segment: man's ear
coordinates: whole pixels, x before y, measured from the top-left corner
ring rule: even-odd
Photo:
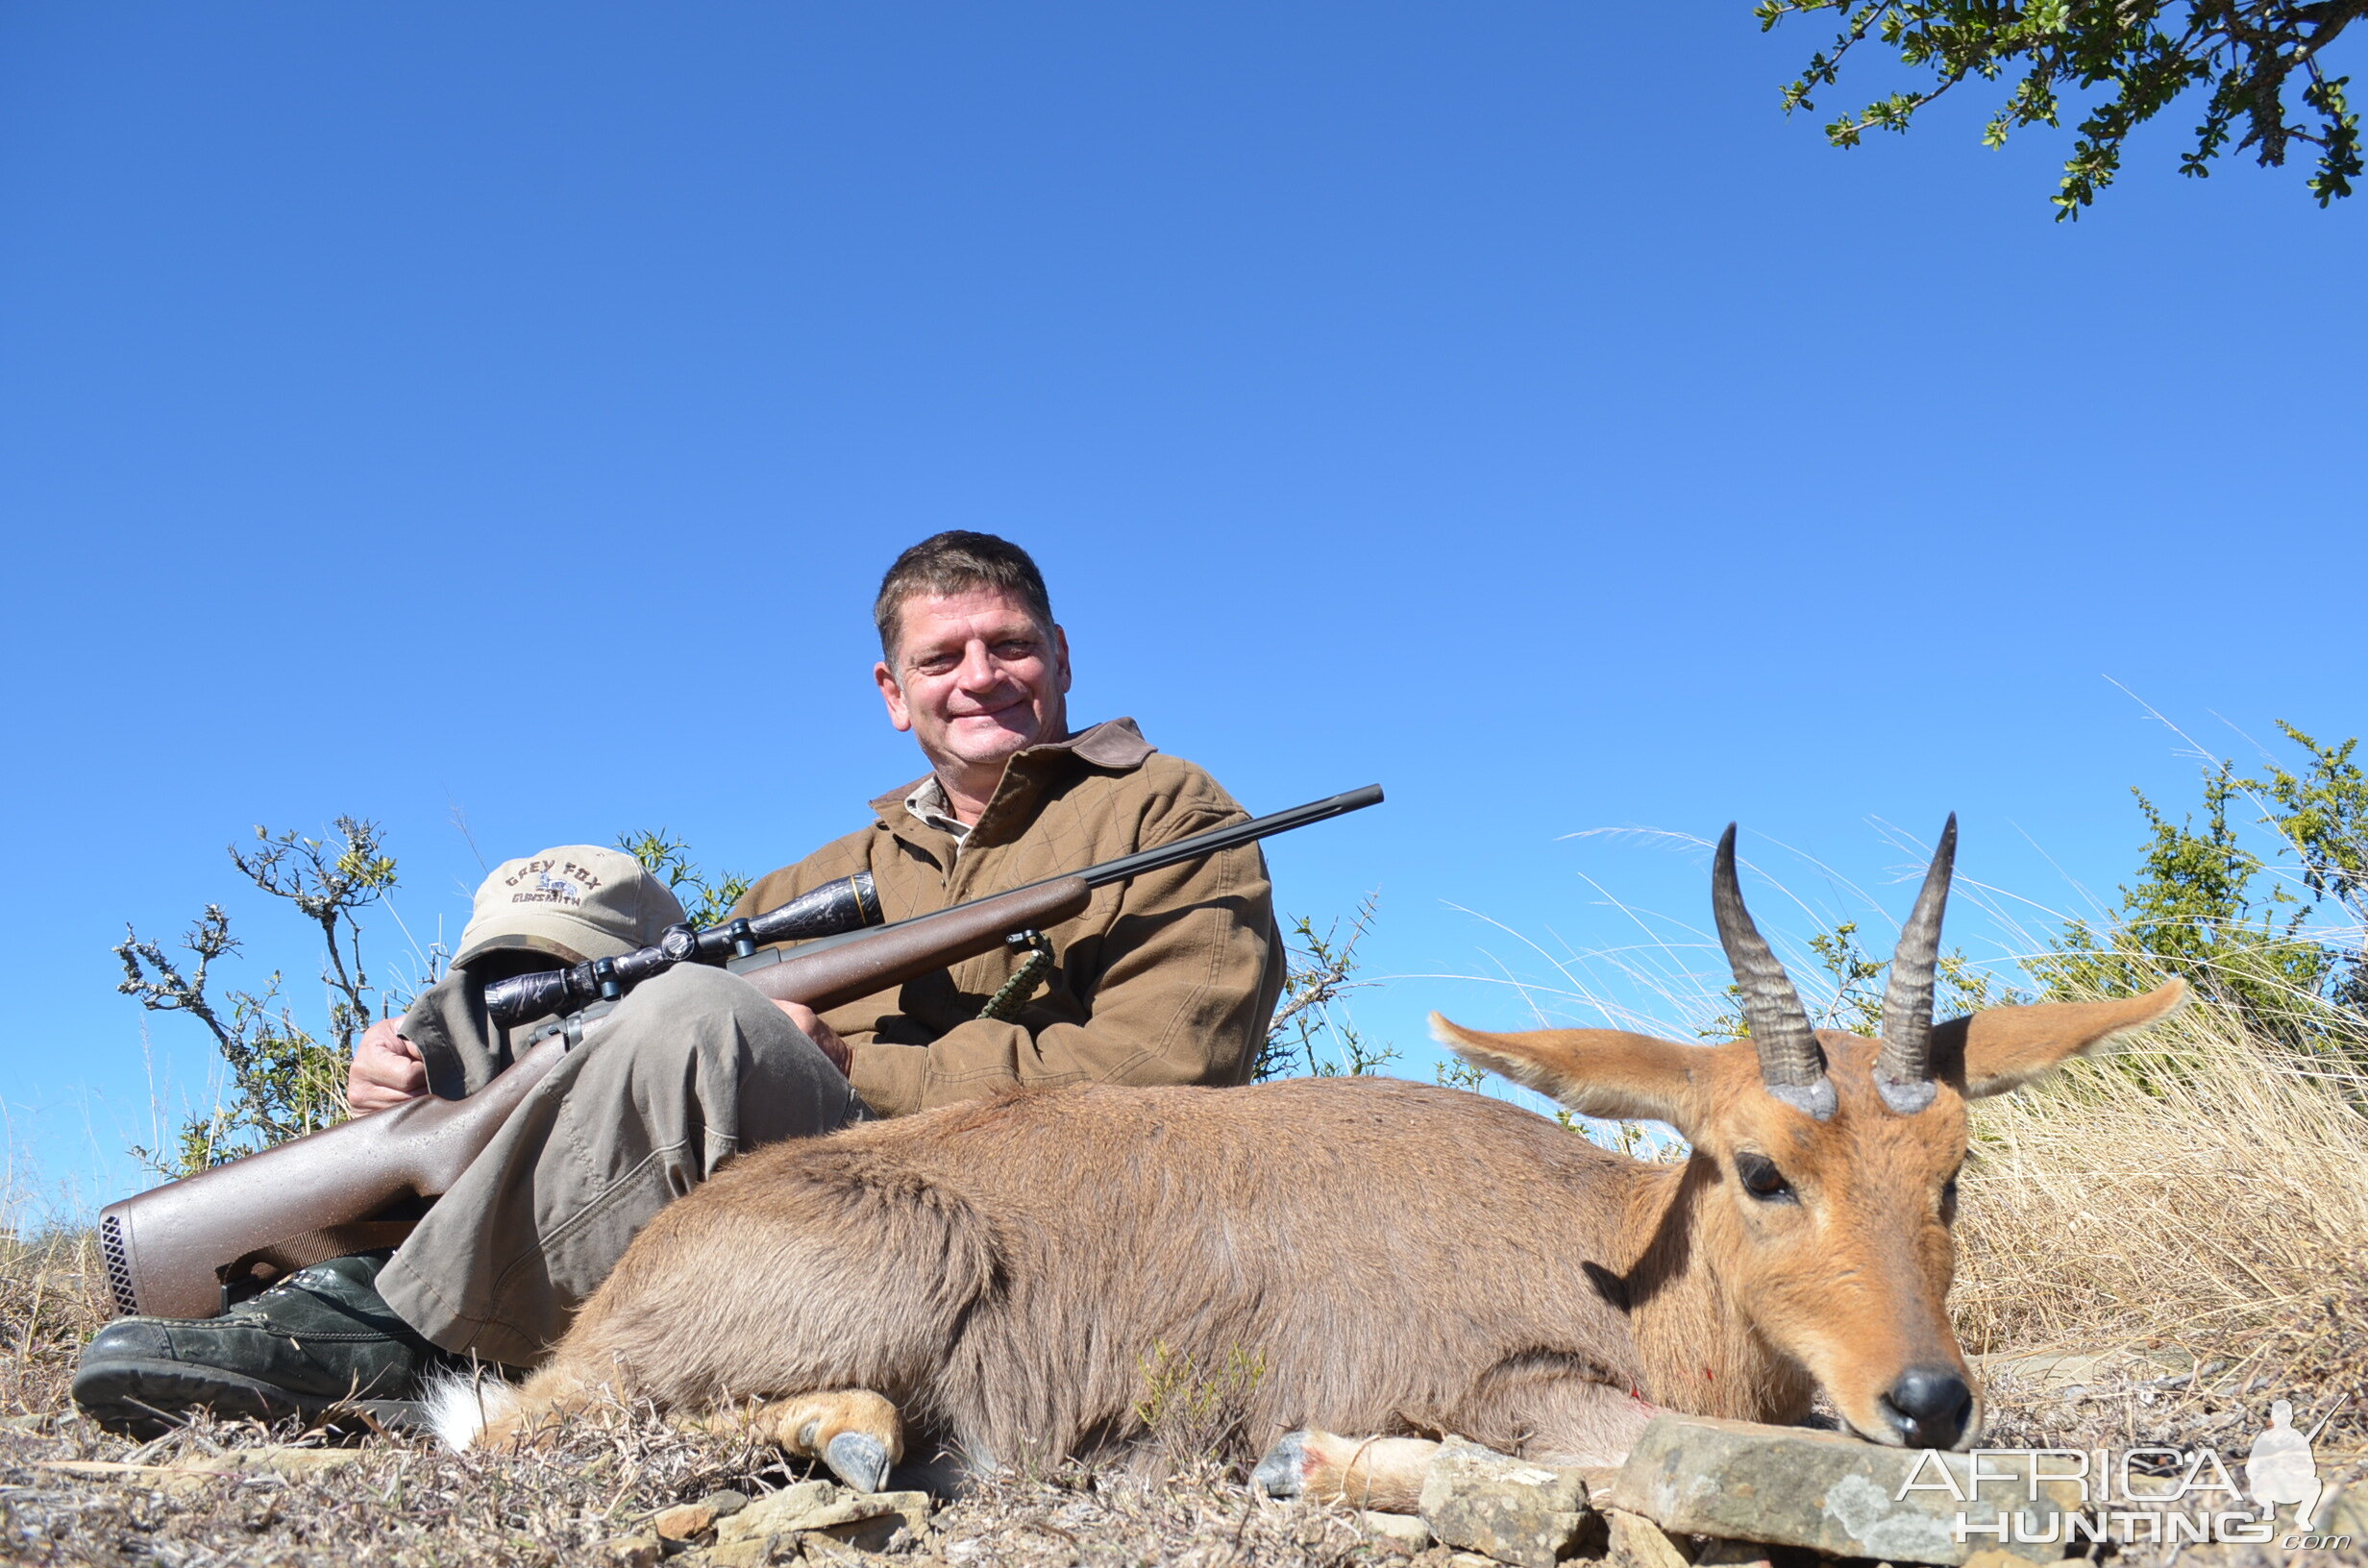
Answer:
[[[1686,1134],[1688,1090],[1698,1048],[1649,1036],[1613,1030],[1548,1030],[1493,1036],[1465,1029],[1433,1013],[1429,1020],[1434,1037],[1468,1061],[1550,1097],[1581,1115],[1601,1118],[1661,1121]]]
[[[1936,1024],[1933,1036],[1933,1059],[1936,1076],[1957,1086],[1968,1100],[2005,1093],[2024,1086],[2073,1056],[2087,1053],[2116,1034],[2148,1025],[2169,1015],[2186,1000],[2188,987],[2176,978],[2154,991],[2134,997],[2109,1001],[2001,1007]]]
[[[905,698],[889,663],[883,660],[875,664],[875,679],[885,703],[893,727],[901,732],[909,732],[913,726]]]

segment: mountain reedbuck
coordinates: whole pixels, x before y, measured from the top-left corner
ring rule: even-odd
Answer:
[[[1820,1389],[1858,1434],[1878,1444],[1966,1447],[1980,1432],[1980,1402],[1944,1309],[1968,1099],[2004,1092],[2180,1003],[2178,982],[2131,1000],[1998,1008],[1935,1025],[1933,984],[1956,833],[1952,817],[1891,963],[1880,1041],[1816,1029],[1739,896],[1731,826],[1715,854],[1713,907],[1751,1037],[1712,1048],[1607,1029],[1485,1035],[1432,1019],[1458,1053],[1588,1115],[1665,1122],[1692,1146],[1683,1164],[1640,1163],[1495,1098],[1403,1082],[1334,1077],[1226,1089],[1075,1087],[1009,1095],[752,1151],[655,1217],[587,1303],[547,1366],[518,1388],[445,1389],[442,1428],[456,1444],[531,1438],[570,1412],[613,1396],[754,1430],[865,1489],[878,1487],[911,1432],[978,1466],[1114,1453],[1146,1439],[1145,1384],[1154,1368],[1255,1369],[1220,1378],[1265,1487],[1407,1507],[1432,1439],[1454,1433],[1505,1452],[1566,1463],[1616,1463],[1656,1408],[1776,1423],[1800,1422]]]

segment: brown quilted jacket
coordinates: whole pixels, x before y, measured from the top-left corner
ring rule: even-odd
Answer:
[[[876,1115],[897,1115],[1017,1087],[1103,1082],[1138,1085],[1236,1085],[1248,1077],[1284,981],[1285,959],[1262,853],[1252,845],[1098,890],[1084,914],[1049,930],[1057,966],[1016,1021],[981,1020],[976,1015],[1021,961],[1001,949],[825,1013],[824,1019],[851,1045],[851,1083]],[[1153,749],[1127,718],[1015,754],[987,808],[962,844],[906,809],[918,780],[873,800],[874,822],[757,881],[734,913],[753,914],[858,870],[873,873],[886,919],[900,919],[1078,869],[1244,819],[1247,815],[1204,770]]]

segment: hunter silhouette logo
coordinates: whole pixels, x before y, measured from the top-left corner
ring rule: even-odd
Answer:
[[[2208,1448],[2136,1447],[2128,1450],[1978,1449],[1948,1458],[1926,1449],[1896,1496],[1903,1501],[1913,1490],[1943,1490],[1974,1507],[1956,1515],[1952,1533],[1961,1543],[1984,1535],[2002,1545],[2137,1544],[2268,1543],[2280,1506],[2294,1506],[2296,1533],[2280,1543],[2287,1547],[2348,1547],[2350,1535],[2315,1536],[2316,1513],[2325,1494],[2311,1447],[2337,1411],[2331,1410],[2306,1433],[2294,1428],[2292,1401],[2281,1399],[2271,1405],[2269,1427],[2254,1438],[2242,1466],[2246,1484],[2241,1489],[2221,1455]],[[2016,1507],[2049,1502],[2053,1512]]]
[[[2291,1401],[2280,1399],[2271,1406],[2271,1427],[2255,1439],[2244,1466],[2249,1491],[2261,1509],[2261,1518],[2272,1517],[2280,1504],[2296,1505],[2296,1526],[2306,1531],[2313,1528],[2313,1512],[2325,1489],[2318,1477],[2311,1445],[2332,1416],[2324,1419],[2306,1435],[2293,1428]]]

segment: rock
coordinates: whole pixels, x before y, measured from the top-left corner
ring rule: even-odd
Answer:
[[[596,1556],[610,1568],[652,1568],[664,1556],[664,1544],[654,1532],[644,1531],[601,1542],[596,1549]]]
[[[1494,1559],[1479,1554],[1465,1552],[1453,1552],[1444,1558],[1444,1568],[1501,1568]]]
[[[746,1495],[736,1490],[724,1489],[709,1493],[698,1500],[699,1505],[711,1508],[715,1516],[719,1518],[738,1512],[746,1507],[750,1500]]]
[[[650,1522],[656,1535],[668,1540],[681,1541],[695,1538],[712,1528],[716,1521],[717,1512],[711,1506],[703,1503],[678,1506],[661,1510]]]
[[[1764,1543],[1728,1539],[1709,1539],[1691,1556],[1696,1568],[1772,1568],[1772,1549]],[[2016,1568],[2029,1568],[2026,1564],[2018,1564]]]
[[[1655,1520],[1665,1531],[1810,1548],[1836,1556],[1950,1565],[1961,1564],[1986,1548],[2009,1550],[2027,1563],[2051,1563],[2061,1557],[2069,1515],[2079,1514],[2082,1503],[2078,1482],[2043,1481],[2035,1485],[2007,1453],[1985,1455],[1985,1482],[1976,1497],[1969,1456],[1885,1448],[1837,1433],[1697,1417],[1656,1416],[1631,1453],[1610,1500],[1613,1507]],[[2055,1538],[2042,1545],[2016,1538],[2049,1534]]]
[[[857,1494],[829,1482],[816,1481],[797,1484],[749,1502],[746,1507],[713,1521],[718,1545],[820,1531],[865,1550],[882,1550],[900,1528],[916,1540],[925,1530],[931,1505],[926,1493],[914,1491]]]
[[[917,1541],[926,1527],[926,1494],[915,1492],[868,1494],[869,1498],[922,1498],[918,1511],[908,1506],[900,1510],[825,1527],[808,1534],[824,1536],[863,1552],[881,1553],[893,1550],[903,1541]]]
[[[2031,1568],[2030,1559],[1997,1548],[1985,1548],[1967,1558],[1963,1568]],[[2083,1568],[2090,1568],[2088,1558],[2076,1556],[2059,1560],[2052,1568],[2069,1568],[2073,1564],[2079,1564]]]
[[[709,1549],[696,1559],[705,1568],[762,1568],[774,1558],[774,1537],[768,1535],[721,1544]]]
[[[1607,1510],[1608,1537],[1606,1559],[1612,1568],[1686,1568],[1688,1558],[1672,1540],[1653,1521],[1623,1510]]]
[[[1432,1534],[1424,1521],[1418,1516],[1364,1509],[1360,1517],[1367,1531],[1390,1547],[1410,1556],[1421,1553],[1432,1545]]]
[[[1441,1445],[1426,1473],[1419,1501],[1420,1515],[1439,1542],[1474,1551],[1521,1568],[1550,1568],[1568,1552],[1591,1514],[1587,1482],[1583,1474],[1516,1459],[1452,1436]]]
[[[1992,1355],[1974,1358],[1983,1382],[2010,1381],[2032,1393],[2077,1394],[2119,1378],[2145,1381],[2194,1374],[2198,1366],[2193,1355],[2175,1349],[2124,1348],[2101,1353],[2059,1353],[2029,1355]]]

